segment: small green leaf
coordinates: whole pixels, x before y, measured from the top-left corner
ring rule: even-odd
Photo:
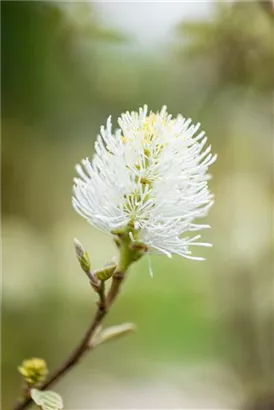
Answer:
[[[51,391],[40,391],[36,389],[31,389],[30,393],[32,398],[34,402],[44,410],[61,410],[63,407],[63,402],[61,397],[58,393]]]
[[[132,332],[136,330],[136,326],[132,323],[125,323],[123,324],[114,326],[98,331],[95,336],[92,340],[90,344],[90,347],[94,347],[111,340],[124,335]]]
[[[103,281],[105,281],[109,279],[113,274],[117,266],[116,264],[111,264],[107,266],[106,266],[103,268],[94,272],[95,277],[100,280]]]

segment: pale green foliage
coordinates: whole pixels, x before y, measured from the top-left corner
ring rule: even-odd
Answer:
[[[34,402],[44,410],[61,410],[63,407],[63,401],[61,397],[58,393],[51,391],[40,391],[36,389],[31,389],[31,396]]]
[[[120,325],[112,326],[103,330],[99,330],[96,334],[94,338],[91,342],[91,346],[96,346],[103,343],[132,332],[136,329],[136,326],[132,323],[125,323]]]

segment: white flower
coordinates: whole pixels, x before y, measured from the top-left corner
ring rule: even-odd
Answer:
[[[192,237],[185,236],[187,231],[196,231],[210,226],[195,223],[196,218],[204,217],[213,203],[213,195],[209,192],[207,182],[210,177],[207,173],[209,166],[216,160],[216,155],[212,156],[210,145],[204,150],[207,140],[204,131],[195,136],[200,125],[191,125],[191,120],[184,118],[180,115],[173,119],[166,111],[166,107],[156,114],[147,112],[147,105],[135,112],[122,114],[118,121],[120,127],[117,131],[112,130],[111,117],[108,118],[106,128],[102,127],[95,143],[95,154],[92,160],[87,158],[82,160],[82,165],[77,165],[76,169],[80,177],[74,179],[73,205],[76,211],[96,227],[109,233],[113,230],[126,227],[130,221],[135,227],[134,238],[146,244],[151,249],[170,256],[174,253],[192,259],[204,259],[191,256],[190,246],[211,246],[206,243],[197,243],[200,235]]]

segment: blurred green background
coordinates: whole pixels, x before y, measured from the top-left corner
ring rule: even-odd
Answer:
[[[253,2],[107,3],[1,1],[2,88],[2,285],[2,409],[10,409],[19,393],[20,381],[17,366],[22,360],[33,356],[45,358],[51,370],[59,365],[74,347],[89,323],[95,300],[85,276],[80,269],[74,253],[73,238],[77,237],[89,251],[94,267],[98,268],[117,253],[110,238],[92,228],[72,210],[71,197],[74,166],[83,157],[92,156],[93,144],[100,127],[111,113],[115,124],[118,115],[125,110],[136,110],[145,103],[154,111],[166,104],[171,114],[180,113],[201,123],[218,158],[211,170],[214,179],[209,184],[217,199],[207,219],[213,228],[203,236],[215,246],[211,249],[197,249],[207,260],[201,263],[177,257],[170,260],[162,256],[152,256],[154,278],[150,279],[146,257],[133,267],[121,295],[106,321],[111,324],[134,321],[138,329],[135,334],[100,347],[53,388],[63,395],[66,409],[125,408],[154,408],[223,409],[228,408],[273,409],[273,333],[272,216],[273,188],[272,171],[273,105],[273,7],[270,2]]]

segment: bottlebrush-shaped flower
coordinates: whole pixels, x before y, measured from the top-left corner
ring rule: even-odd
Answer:
[[[155,114],[151,112],[145,106],[137,112],[125,113],[118,119],[119,129],[112,131],[111,117],[108,118],[106,128],[102,127],[95,143],[95,153],[92,160],[88,158],[82,160],[82,164],[75,166],[80,178],[74,178],[73,203],[75,210],[97,228],[109,233],[116,229],[122,229],[131,224],[134,228],[131,237],[146,244],[150,250],[154,250],[167,255],[178,254],[187,258],[202,260],[203,258],[192,256],[190,246],[210,246],[210,244],[197,242],[201,235],[192,237],[186,236],[187,232],[197,231],[210,226],[199,224],[195,220],[205,216],[213,203],[213,197],[208,188],[208,168],[216,159],[216,155],[211,155],[211,146],[205,147],[207,140],[203,131],[197,134],[200,124],[191,125],[191,119],[186,119],[179,115],[175,118],[168,114],[165,107]]]

